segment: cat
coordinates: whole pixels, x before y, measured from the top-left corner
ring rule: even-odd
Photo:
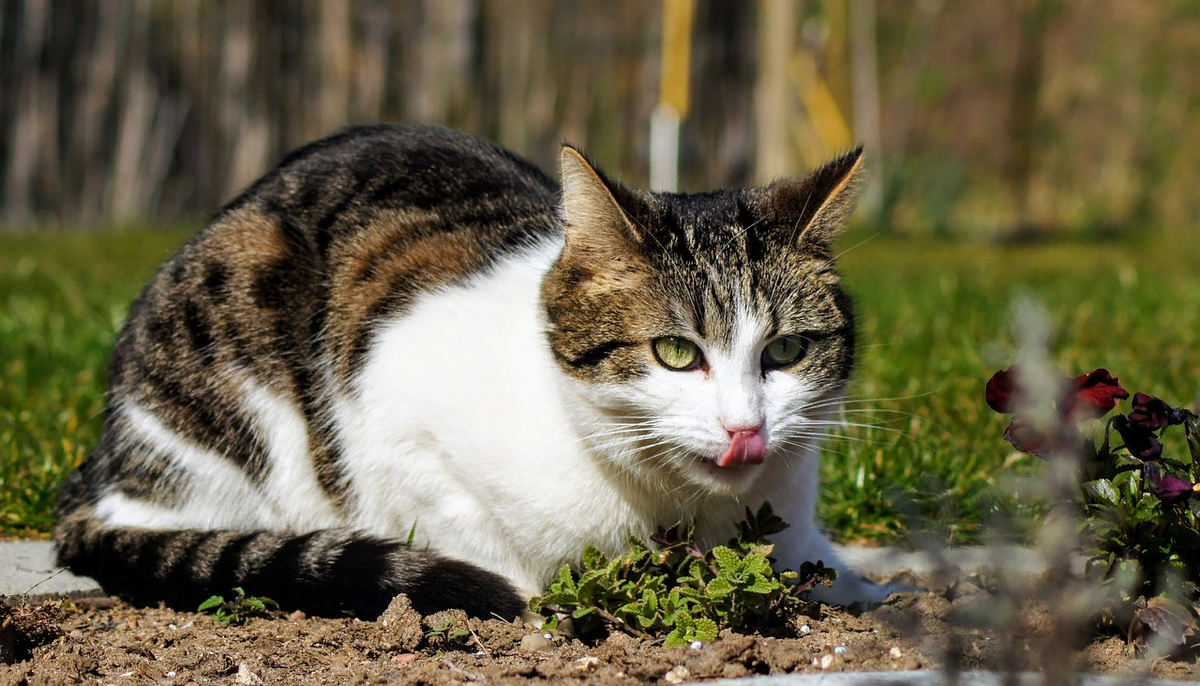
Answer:
[[[515,154],[474,136],[434,127],[378,125],[353,128],[295,151],[221,210],[164,265],[134,303],[111,356],[104,433],[91,455],[61,486],[55,539],[59,563],[134,601],[192,609],[207,596],[236,587],[315,614],[376,616],[401,592],[423,613],[456,606],[478,616],[518,617],[561,565],[577,561],[586,544],[617,555],[631,535],[645,538],[659,527],[689,522],[705,546],[728,541],[747,508],[768,500],[791,527],[776,538],[778,564],[791,568],[819,559],[843,573],[816,598],[841,604],[880,602],[886,591],[846,570],[815,523],[819,440],[837,408],[854,365],[854,314],[834,266],[833,244],[852,210],[861,163],[861,147],[806,176],[760,188],[681,194],[640,191],[611,179],[570,144],[561,149],[561,185]]]

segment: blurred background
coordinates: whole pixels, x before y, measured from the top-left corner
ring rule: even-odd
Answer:
[[[872,181],[861,216],[897,233],[1014,239],[1105,236],[1149,227],[1181,232],[1200,216],[1200,2],[1193,0],[1015,0],[1009,3],[926,0],[520,0],[3,0],[0,16],[0,226],[13,231],[42,226],[92,227],[202,219],[295,147],[349,124],[380,121],[432,122],[479,132],[553,170],[559,142],[573,140],[617,176],[642,185],[650,182],[651,116],[665,102],[679,115],[678,187],[687,190],[751,183],[805,170],[859,140],[866,144]]]
[[[1107,366],[1132,390],[1200,408],[1200,191],[1200,0],[296,0],[0,0],[0,536],[47,536],[57,486],[97,442],[103,422],[105,366],[130,302],[166,257],[215,210],[294,148],[351,124],[381,121],[431,122],[479,132],[553,170],[561,141],[580,143],[605,169],[633,183],[693,190],[760,182],[802,172],[862,140],[871,179],[838,261],[859,307],[859,363],[844,418],[823,459],[821,518],[843,540],[894,541],[907,530],[936,530],[948,542],[982,541],[987,523],[1018,510],[1013,479],[1040,472],[1038,459],[1013,452],[1001,437],[1007,420],[983,403],[983,383],[1019,356],[1011,330],[1013,302],[1040,302],[1049,323],[1048,356],[1069,376]]]

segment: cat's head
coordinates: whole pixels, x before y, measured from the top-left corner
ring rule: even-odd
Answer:
[[[775,463],[791,459],[818,438],[850,375],[855,354],[852,306],[833,267],[833,241],[845,225],[854,203],[861,148],[835,159],[803,179],[781,181],[767,187],[692,194],[654,193],[632,189],[606,177],[577,150],[567,145],[561,155],[565,247],[542,285],[551,351],[584,404],[585,438],[622,469],[661,477],[664,471],[713,493],[737,494],[746,491]]]

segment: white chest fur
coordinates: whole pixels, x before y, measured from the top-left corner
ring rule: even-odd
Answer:
[[[716,544],[730,535],[744,508],[769,498],[794,526],[780,545],[806,549],[825,542],[811,521],[816,489],[815,455],[788,471],[760,480],[770,488],[737,497],[702,497],[645,486],[588,449],[569,409],[570,392],[546,345],[538,295],[541,279],[560,246],[551,244],[501,264],[489,274],[421,298],[404,316],[383,326],[358,379],[355,396],[339,399],[335,413],[343,444],[351,497],[350,525],[378,535],[404,538],[415,525],[415,543],[507,575],[527,593],[540,592],[559,565],[577,559],[584,545],[594,545],[613,554],[623,549],[629,534],[644,536],[681,518],[695,522],[702,537]],[[788,562],[799,562],[804,550],[779,551]]]

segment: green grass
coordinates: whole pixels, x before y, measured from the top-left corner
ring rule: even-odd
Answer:
[[[832,442],[824,462],[821,512],[830,529],[844,540],[893,540],[911,528],[930,528],[956,544],[980,539],[984,522],[1014,510],[1005,476],[1037,473],[1038,459],[1016,457],[1000,437],[1006,421],[983,403],[983,385],[992,372],[1011,363],[1015,355],[1010,325],[1011,304],[1019,297],[1034,297],[1044,305],[1055,326],[1053,357],[1063,371],[1074,374],[1107,365],[1129,389],[1155,393],[1176,404],[1196,402],[1200,350],[1200,239],[1181,243],[1148,239],[1138,243],[1005,247],[874,238],[848,251],[841,259],[848,286],[858,302],[860,361],[847,420],[873,425],[847,428]],[[44,535],[52,526],[55,487],[96,442],[102,419],[103,379],[108,352],[127,305],[157,266],[186,236],[180,232],[134,232],[0,237],[0,535]]]
[[[52,528],[55,491],[62,479],[81,462],[97,440],[102,422],[104,377],[109,351],[128,305],[162,260],[186,237],[182,232],[141,232],[0,237],[0,535],[44,535]]]
[[[993,372],[1016,361],[1011,319],[1013,302],[1027,297],[1042,303],[1053,327],[1051,358],[1063,373],[1074,375],[1107,366],[1131,392],[1149,392],[1176,404],[1195,404],[1200,357],[1200,240],[1183,244],[1149,238],[1122,243],[1003,246],[875,239],[851,249],[841,259],[848,286],[857,299],[860,322],[860,365],[850,394],[867,401],[850,407],[879,408],[885,412],[849,414],[846,419],[894,430],[849,428],[823,460],[822,518],[844,540],[888,540],[910,527],[931,529],[954,543],[980,540],[982,524],[1015,513],[1009,477],[1035,474],[1040,460],[1014,453],[1001,437],[1008,418],[992,412],[983,401],[984,384]]]

